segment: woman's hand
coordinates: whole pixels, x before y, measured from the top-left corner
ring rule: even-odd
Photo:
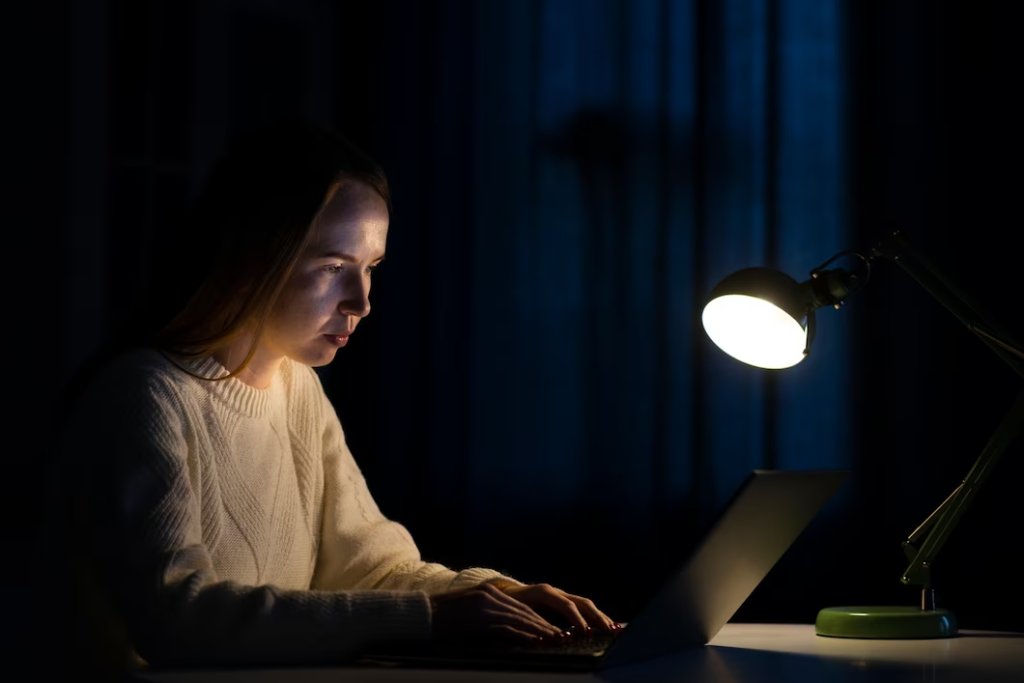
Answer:
[[[547,584],[520,585],[499,581],[492,582],[503,592],[536,611],[553,612],[563,619],[578,633],[590,633],[592,628],[614,633],[623,627],[609,618],[597,608],[592,601],[586,598],[568,593]]]
[[[537,644],[546,640],[558,640],[562,631],[542,618],[524,602],[507,594],[497,587],[487,583],[472,588],[431,596],[433,637],[440,641],[478,644],[499,643]]]

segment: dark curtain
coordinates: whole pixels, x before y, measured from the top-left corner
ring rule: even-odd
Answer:
[[[27,325],[13,377],[26,390],[17,421],[44,436],[69,378],[143,300],[155,255],[231,136],[280,118],[301,118],[336,126],[375,156],[390,174],[395,199],[387,262],[376,276],[372,314],[335,363],[320,372],[381,509],[410,528],[427,558],[455,565],[484,564],[591,596],[617,618],[628,619],[703,532],[743,477],[753,468],[850,468],[850,481],[735,616],[738,620],[810,622],[824,605],[916,602],[897,579],[906,565],[898,543],[957,485],[1021,384],[897,267],[878,265],[868,288],[841,311],[821,311],[813,354],[789,372],[761,372],[725,358],[704,336],[699,317],[704,298],[716,281],[742,266],[773,265],[800,279],[841,248],[868,246],[886,231],[898,227],[1021,338],[1015,160],[1019,158],[1014,39],[1001,12],[982,3],[759,0],[605,0],[302,2],[70,0],[26,10],[14,110],[20,117],[10,141],[22,174],[10,219],[19,240],[5,257],[23,285],[13,316]],[[979,496],[936,564],[940,592],[967,628],[1024,628],[1011,609],[1021,515],[1015,501],[1024,462],[1018,443]],[[38,479],[44,464],[42,443],[16,458],[15,471]],[[38,503],[31,486],[13,500],[16,511]],[[28,537],[31,523],[21,523],[13,538]]]
[[[840,3],[709,2],[437,2],[389,24],[378,88],[385,122],[375,127],[374,143],[395,184],[395,212],[386,267],[381,270],[370,329],[327,373],[350,439],[382,507],[411,527],[427,553],[456,564],[481,563],[592,595],[620,614],[644,600],[752,468],[847,468],[851,462],[848,366],[829,357],[845,357],[848,321],[836,316],[809,361],[783,375],[750,370],[712,350],[699,324],[703,299],[718,279],[746,265],[775,265],[800,275],[847,244],[844,36]],[[365,370],[367,394],[349,392],[359,369]]]

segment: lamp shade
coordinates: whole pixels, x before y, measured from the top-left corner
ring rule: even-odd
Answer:
[[[703,326],[710,339],[726,353],[747,364],[770,369],[780,369],[790,367],[800,362],[806,355],[809,318],[814,314],[807,312],[801,285],[791,277],[777,270],[766,268],[749,268],[736,272],[722,280],[712,291],[702,313]]]

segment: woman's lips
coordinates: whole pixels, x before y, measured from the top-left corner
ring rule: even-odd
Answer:
[[[349,337],[350,333],[347,333],[343,335],[337,335],[327,334],[323,335],[326,340],[330,343],[338,347],[343,347],[347,344]]]

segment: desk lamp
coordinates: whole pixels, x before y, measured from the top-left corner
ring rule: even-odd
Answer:
[[[761,368],[780,369],[794,366],[809,354],[816,330],[815,311],[827,305],[839,309],[847,298],[867,283],[873,262],[880,258],[895,262],[974,333],[1018,375],[1024,379],[1024,355],[1019,344],[930,263],[898,232],[893,232],[865,253],[851,250],[841,252],[810,272],[810,280],[800,283],[785,274],[769,268],[747,268],[727,276],[712,291],[701,316],[705,330],[713,342],[736,359]],[[962,482],[901,544],[910,564],[900,579],[903,584],[921,586],[920,606],[833,607],[819,610],[815,626],[818,636],[895,639],[951,637],[957,634],[957,621],[950,611],[936,607],[929,571],[936,556],[1002,453],[1019,436],[1024,426],[1024,394],[1022,390]],[[847,255],[858,266],[855,270],[828,266]]]

